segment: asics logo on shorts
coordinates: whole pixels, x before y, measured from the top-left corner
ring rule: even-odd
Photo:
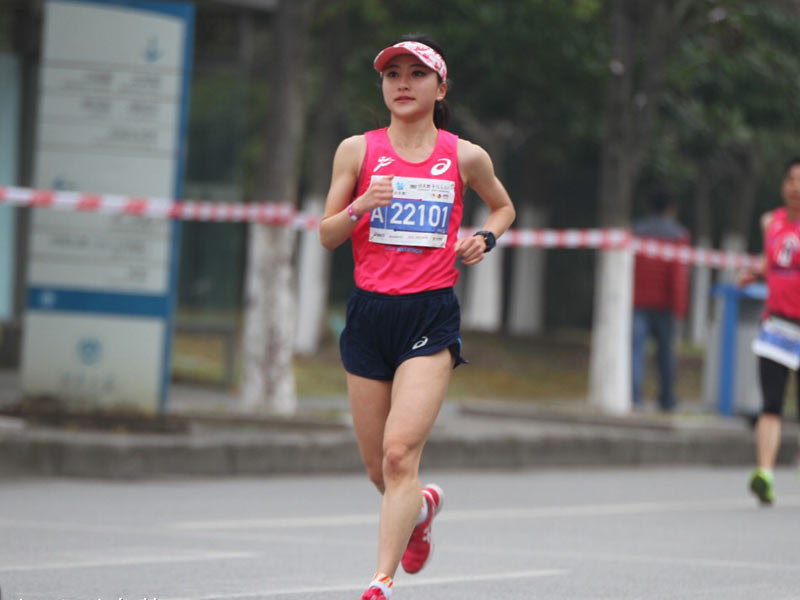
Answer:
[[[437,176],[442,174],[448,170],[452,163],[451,159],[443,158],[437,161],[433,166],[430,171],[431,174]]]
[[[422,338],[413,344],[412,349],[413,350],[415,350],[425,346],[428,342],[428,340],[427,336],[423,336]]]
[[[387,166],[393,162],[395,162],[393,158],[389,156],[382,156],[377,159],[377,164],[373,170],[374,173],[381,168]]]

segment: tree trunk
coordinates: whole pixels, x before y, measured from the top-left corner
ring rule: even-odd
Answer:
[[[619,413],[629,412],[632,405],[631,357],[633,273],[633,252],[629,249],[596,251],[595,289],[589,375],[589,403],[610,412]],[[632,180],[623,141],[620,137],[621,122],[626,115],[610,110],[606,144],[603,151],[601,177],[601,222],[605,227],[616,226],[627,226],[631,196]]]
[[[690,318],[690,339],[694,344],[703,345],[707,342],[711,277],[711,268],[703,265],[694,265],[692,275]],[[710,223],[711,211],[711,190],[712,182],[710,178],[699,174],[697,178],[697,185],[694,196],[695,210],[695,228],[696,236],[695,245],[705,248],[712,248]]]
[[[298,312],[294,340],[294,349],[296,353],[307,356],[317,353],[324,330],[328,292],[331,254],[321,247],[318,230],[302,231],[298,261],[298,283],[297,294]],[[318,195],[307,197],[304,203],[304,212],[322,217],[325,199]]]
[[[503,248],[497,247],[491,253],[487,254],[482,262],[467,269],[465,308],[463,321],[466,329],[475,331],[496,332],[502,328],[502,284]],[[489,213],[489,208],[483,205],[477,210],[473,221],[476,228],[483,224]]]
[[[546,260],[546,250],[542,248],[514,248],[514,256],[508,329],[512,335],[532,335],[541,333],[544,326],[544,284]],[[516,226],[522,228],[542,228],[547,224],[546,211],[539,205],[527,203],[519,205],[519,214]]]
[[[535,335],[543,332],[546,297],[545,280],[547,250],[542,248],[528,248],[520,247],[512,249],[512,273],[509,285],[510,296],[507,329],[512,335]],[[546,206],[548,195],[551,189],[549,176],[550,168],[538,160],[535,144],[527,144],[522,189],[526,190],[527,197],[521,198],[516,203],[518,214],[515,228],[544,228],[549,221],[549,212]]]
[[[632,256],[628,250],[597,250],[596,257],[595,293],[591,346],[589,382],[589,403],[611,412],[628,412],[631,406],[630,346],[631,334]],[[615,0],[612,4],[612,57],[606,90],[606,125],[601,162],[599,206],[599,219],[602,227],[628,227],[633,183],[630,101],[633,87],[634,53],[634,26],[625,1]]]
[[[733,210],[729,213],[730,219],[726,225],[726,230],[723,236],[722,249],[726,251],[741,253],[747,250],[748,235],[753,218],[752,214],[759,181],[763,169],[762,164],[756,152],[752,149],[748,149],[747,153],[737,179],[736,192],[733,205]],[[725,269],[722,273],[722,280],[726,282],[735,282],[738,276],[737,269]]]
[[[590,379],[589,400],[591,404],[613,413],[625,413],[630,411],[632,387],[631,371],[632,309],[633,253],[631,249],[599,251],[597,280],[601,291],[595,293],[590,364]]]
[[[294,231],[286,227],[270,227],[253,223],[249,227],[248,254],[245,294],[245,329],[243,339],[244,378],[241,403],[245,410],[289,414],[297,410],[292,364],[294,313],[292,254],[295,236]],[[295,204],[298,166],[304,119],[304,86],[306,35],[308,12],[308,0],[280,0],[274,26],[275,51],[272,64],[273,98],[267,121],[265,150],[254,192],[255,201],[280,201]]]
[[[610,0],[611,57],[605,93],[605,129],[601,165],[599,199],[599,222],[603,227],[629,227],[632,191],[651,140],[659,97],[663,89],[667,58],[677,45],[683,22],[694,0],[654,0],[645,3],[638,0]],[[598,251],[590,369],[589,394],[590,402],[613,412],[627,412],[631,406],[631,380],[630,376],[631,332],[632,255],[628,250]]]
[[[743,166],[740,172],[741,178],[736,187],[737,191],[735,202],[735,208],[731,213],[731,220],[728,224],[729,231],[740,234],[747,241],[753,218],[753,210],[759,182],[763,171],[763,164],[755,148],[749,148],[745,157]]]
[[[292,370],[292,326],[295,316],[292,289],[293,281],[291,249],[295,238],[294,232],[289,229],[252,224],[249,229],[248,246],[248,266],[246,274],[246,300],[245,327],[243,336],[244,350],[243,408],[250,412],[261,411],[279,414],[292,414],[296,409],[296,401],[294,381]]]
[[[465,290],[463,302],[463,322],[465,328],[478,331],[496,332],[502,329],[503,295],[503,269],[505,248],[498,246],[479,264],[462,270],[462,274],[466,275]],[[487,126],[466,110],[459,110],[460,121],[469,134],[480,141],[491,157],[497,178],[504,181],[505,159],[510,146],[519,146],[526,136],[525,132],[521,131],[510,122],[500,121]],[[473,219],[474,228],[481,228],[489,213],[489,208],[482,203]]]

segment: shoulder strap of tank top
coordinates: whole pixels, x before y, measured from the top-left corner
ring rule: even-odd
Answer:
[[[457,152],[458,140],[458,136],[450,132],[443,129],[439,129],[438,144],[441,151],[444,151],[449,153],[456,154]]]

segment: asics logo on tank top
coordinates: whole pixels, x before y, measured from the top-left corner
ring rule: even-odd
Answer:
[[[373,173],[377,171],[383,167],[387,166],[393,162],[394,162],[394,158],[387,156],[382,156],[377,159],[377,164],[373,170]]]
[[[450,159],[442,158],[437,161],[433,166],[430,171],[431,175],[437,176],[442,174],[446,172],[450,167],[452,163]]]

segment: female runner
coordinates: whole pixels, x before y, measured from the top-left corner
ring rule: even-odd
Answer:
[[[418,473],[422,451],[444,399],[452,369],[463,361],[460,351],[460,307],[452,288],[458,277],[456,256],[466,265],[477,265],[514,220],[515,210],[506,190],[495,175],[491,159],[482,148],[447,132],[447,67],[441,47],[425,36],[404,36],[399,42],[380,51],[373,64],[380,75],[383,98],[390,114],[390,126],[345,139],[335,153],[331,184],[320,229],[321,243],[331,251],[349,238],[353,248],[356,287],[348,301],[346,323],[340,342],[355,432],[367,474],[382,495],[377,570],[361,600],[389,600],[398,563],[411,574],[424,567],[431,550],[431,521],[441,509],[445,495],[435,483],[421,488]],[[490,213],[481,230],[473,236],[457,239],[463,208],[462,198],[467,185],[489,206]]]
[[[757,467],[750,479],[750,489],[762,504],[773,504],[775,497],[773,471],[781,440],[781,418],[788,378],[790,370],[797,372],[800,365],[800,156],[787,161],[780,192],[786,205],[763,215],[761,221],[764,237],[763,264],[759,270],[742,275],[740,285],[747,284],[759,276],[765,276],[768,293],[764,319],[753,348],[759,357],[759,369],[763,407],[756,425],[756,447]],[[797,382],[798,406],[800,410],[800,377]]]

